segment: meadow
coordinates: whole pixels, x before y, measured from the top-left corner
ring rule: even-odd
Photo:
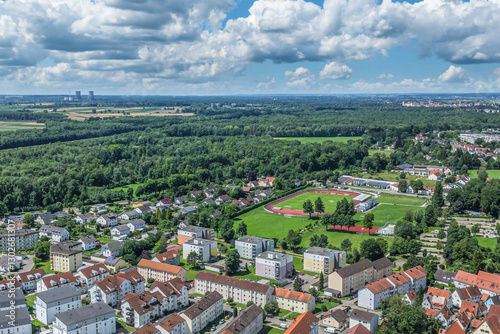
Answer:
[[[420,209],[418,207],[406,206],[402,206],[386,204],[380,204],[369,212],[374,214],[374,220],[373,227],[380,227],[387,223],[395,223],[403,218],[406,211],[409,210],[415,211]],[[362,225],[363,218],[366,213],[359,212],[354,215],[354,219],[358,221],[357,225]]]
[[[326,141],[331,141],[335,143],[346,143],[350,140],[358,140],[362,138],[361,136],[356,136],[358,137],[279,137],[273,139],[278,140],[297,140],[304,144],[305,143],[322,143]]]
[[[110,190],[114,191],[118,191],[123,190],[125,193],[129,188],[133,189],[134,193],[134,196],[138,187],[144,184],[145,183],[137,183],[135,184],[130,184],[125,186],[119,187],[117,187]]]
[[[25,129],[41,129],[45,128],[45,124],[41,123],[31,122],[33,121],[25,122],[18,121],[16,122],[0,122],[0,131],[20,130]]]
[[[500,170],[487,170],[488,176],[488,178],[493,179],[500,179]],[[472,178],[477,178],[477,170],[469,170],[468,173]]]
[[[309,199],[314,204],[318,197],[321,198],[325,207],[325,212],[331,212],[335,211],[338,200],[340,202],[343,198],[347,198],[349,202],[355,197],[351,196],[333,194],[329,194],[307,193],[303,193],[287,200],[281,203],[275,205],[272,207],[278,207],[290,209],[303,210],[303,203]]]
[[[426,200],[425,198],[418,198],[407,196],[399,195],[395,195],[384,193],[382,193],[382,194],[378,196],[377,201],[379,203],[396,204],[403,205],[421,206]]]
[[[489,248],[493,250],[496,248],[497,244],[497,239],[495,238],[491,238],[477,237],[478,236],[474,237],[478,240],[478,243],[480,246]]]

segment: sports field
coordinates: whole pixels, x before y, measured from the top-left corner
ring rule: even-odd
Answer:
[[[488,178],[493,179],[500,179],[500,170],[487,170],[488,176]],[[472,178],[477,178],[477,170],[469,170],[468,173]]]
[[[393,195],[385,193],[383,193],[377,198],[377,202],[379,203],[396,204],[405,205],[420,206],[427,199],[400,195]]]
[[[331,141],[337,143],[346,143],[350,140],[358,140],[362,138],[363,137],[358,136],[356,137],[285,137],[273,138],[276,140],[297,140],[304,144],[305,143],[322,143],[326,141]]]
[[[289,209],[303,210],[303,203],[309,199],[314,204],[318,197],[321,198],[325,207],[325,212],[334,212],[336,208],[337,202],[342,200],[343,198],[347,198],[349,202],[355,197],[351,196],[334,194],[330,194],[324,193],[325,194],[311,193],[302,193],[283,202],[273,205],[273,207],[279,207]]]
[[[374,227],[380,227],[387,223],[395,223],[403,218],[406,211],[411,210],[415,212],[417,210],[424,210],[421,208],[409,206],[402,206],[386,204],[380,204],[369,212],[374,214]],[[359,222],[356,224],[362,225],[363,216],[367,213],[356,213],[353,218]]]

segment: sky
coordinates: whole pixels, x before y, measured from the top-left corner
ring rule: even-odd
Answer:
[[[77,90],[94,90],[96,95],[219,95],[244,94],[352,94],[375,93],[475,93],[500,92],[500,0],[434,0],[412,1],[379,0],[76,0],[0,0],[0,94],[68,94]]]

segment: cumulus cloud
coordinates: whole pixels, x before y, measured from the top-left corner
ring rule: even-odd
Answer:
[[[311,74],[309,70],[303,67],[299,67],[294,71],[287,71],[285,72],[285,76],[288,81],[286,86],[293,87],[297,87],[306,88],[315,83],[315,75]]]
[[[352,69],[346,65],[344,64],[340,64],[335,62],[331,62],[331,63],[326,64],[324,68],[321,70],[320,75],[320,79],[332,79],[330,80],[346,79],[350,78],[350,77],[352,73]]]
[[[468,76],[466,72],[462,67],[458,67],[451,65],[444,73],[439,76],[438,80],[443,83],[457,83],[466,81],[468,78]]]
[[[261,88],[268,89],[274,88],[276,83],[276,79],[273,77],[271,77],[267,76],[264,80],[258,83],[257,88]]]
[[[395,77],[393,74],[381,74],[377,76],[376,79],[380,80],[383,79],[391,79]]]

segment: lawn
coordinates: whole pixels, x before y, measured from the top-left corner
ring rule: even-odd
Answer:
[[[300,315],[302,313],[293,312],[289,314],[286,318],[286,319],[291,320],[292,320],[296,317]]]
[[[50,269],[50,260],[40,262],[38,265],[35,266],[34,270],[37,269],[44,269],[47,274],[52,273],[57,273],[57,272]]]
[[[264,326],[263,329],[257,334],[283,334],[284,332],[285,331],[277,328],[274,328],[270,326]]]
[[[493,179],[500,179],[500,170],[487,170],[488,176],[488,178]],[[469,170],[468,173],[472,178],[477,178],[477,170]]]
[[[495,249],[497,244],[497,239],[495,238],[491,238],[477,237],[478,236],[474,237],[478,240],[478,244],[483,247],[486,247],[491,249]]]
[[[423,198],[417,198],[408,196],[400,195],[395,195],[384,193],[382,193],[377,199],[378,204],[379,203],[396,204],[407,205],[420,206],[427,199]]]
[[[130,332],[134,331],[135,329],[136,328],[132,327],[127,326],[125,322],[120,320],[119,321],[119,317],[120,316],[116,315],[116,323],[120,325],[121,327]]]
[[[280,318],[281,318],[288,314],[289,313],[291,312],[289,310],[281,309],[280,308],[278,315],[276,315]]]
[[[367,239],[372,238],[376,238],[376,236],[372,236],[367,234],[358,234],[342,232],[337,232],[325,231],[325,227],[319,227],[314,230],[306,232],[302,236],[302,241],[301,246],[306,247],[306,248],[310,247],[310,240],[313,235],[318,235],[325,234],[328,238],[328,242],[335,247],[340,248],[341,243],[344,239],[348,239],[352,242],[352,247],[357,247],[359,251],[359,249],[361,242]],[[297,272],[298,270],[296,266]],[[295,266],[295,260],[294,263]]]
[[[312,313],[317,314],[319,314],[323,312],[321,307],[324,305],[327,309],[328,310],[329,310],[335,307],[340,304],[333,302],[324,302],[322,303],[316,303],[314,312]]]
[[[370,156],[375,154],[377,153],[381,155],[389,156],[393,151],[392,150],[386,151],[381,151],[377,149],[369,149],[368,152]]]
[[[133,189],[134,193],[134,197],[135,195],[135,193],[138,187],[144,184],[145,183],[138,183],[134,184],[131,184],[120,187],[117,187],[110,190],[114,191],[118,191],[123,190],[125,193],[129,188]]]
[[[102,236],[101,236],[96,239],[99,241],[103,244],[107,244],[112,242],[115,240]]]
[[[290,209],[303,210],[303,203],[309,199],[314,204],[318,197],[321,198],[325,207],[325,212],[334,212],[336,208],[337,202],[341,201],[343,198],[347,198],[348,201],[350,201],[355,197],[349,196],[333,194],[304,193],[287,200],[281,203],[275,205],[272,207],[278,207]]]
[[[28,305],[29,306],[33,307],[36,297],[36,295],[29,295],[31,296],[26,296],[26,302]]]
[[[46,325],[40,322],[41,321],[35,319],[35,321],[34,319],[31,323],[33,324],[31,325],[35,327],[39,327],[41,328],[45,326]]]
[[[287,137],[273,138],[276,140],[297,140],[301,142],[302,144],[309,143],[322,143],[326,141],[331,141],[335,143],[346,143],[350,140],[358,140],[362,138],[363,137],[357,136],[359,137]]]
[[[374,227],[381,227],[387,222],[391,223],[395,223],[403,218],[406,211],[409,210],[415,211],[418,210],[422,210],[421,208],[408,206],[402,206],[386,204],[379,204],[377,207],[370,211],[370,213],[373,213],[375,218],[374,221]],[[354,219],[358,221],[357,225],[362,225],[362,220],[365,214],[360,212],[354,215]]]

